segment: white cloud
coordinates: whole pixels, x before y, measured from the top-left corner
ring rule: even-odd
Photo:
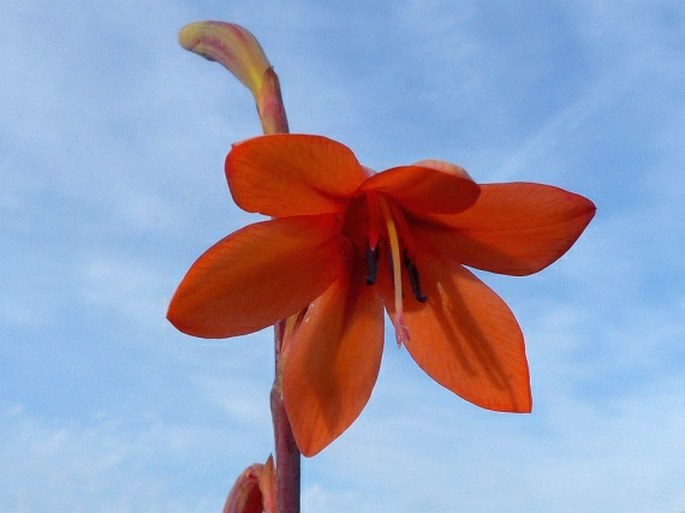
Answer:
[[[74,512],[100,511],[104,513],[120,513],[137,511],[190,513],[217,510],[222,502],[220,489],[206,486],[192,494],[188,493],[188,484],[178,477],[204,473],[200,467],[191,472],[186,469],[187,461],[195,458],[198,445],[216,437],[216,433],[204,433],[191,425],[174,425],[151,422],[134,428],[125,419],[93,418],[83,424],[31,417],[16,404],[0,417],[0,452],[5,470],[0,476],[0,503],[6,513],[28,513],[53,509]],[[212,478],[215,485],[221,483],[221,479]]]

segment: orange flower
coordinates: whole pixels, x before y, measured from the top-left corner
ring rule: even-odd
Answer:
[[[529,412],[531,408],[529,377],[522,333],[506,303],[461,264],[502,274],[525,275],[539,271],[556,260],[570,248],[594,215],[595,205],[584,197],[550,186],[529,183],[477,184],[460,167],[434,160],[393,168],[377,174],[359,164],[350,148],[321,136],[277,134],[254,138],[234,145],[226,160],[226,175],[234,201],[244,210],[269,215],[273,219],[252,224],[224,238],[199,258],[186,275],[171,302],[168,318],[181,331],[199,337],[224,338],[256,331],[300,312],[288,333],[283,371],[283,392],[286,410],[301,452],[309,457],[323,449],[355,420],[370,397],[380,365],[384,335],[383,309],[389,311],[398,343],[404,345],[418,365],[441,385],[479,406],[496,411]]]

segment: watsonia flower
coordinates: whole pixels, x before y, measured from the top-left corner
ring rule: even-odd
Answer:
[[[416,363],[437,382],[475,405],[496,411],[527,412],[531,409],[529,376],[522,333],[515,318],[505,302],[464,266],[510,275],[525,275],[537,272],[558,259],[571,247],[595,214],[595,205],[584,197],[551,186],[529,183],[476,184],[462,168],[441,161],[429,160],[376,173],[361,165],[348,147],[321,136],[280,134],[257,137],[234,145],[226,160],[226,175],[233,199],[242,209],[272,217],[243,228],[219,241],[193,264],[172,299],[167,318],[181,331],[198,337],[223,338],[254,332],[290,317],[283,362],[283,393],[286,409],[300,450],[309,457],[323,449],[357,418],[369,398],[379,370],[384,337],[384,308],[390,315],[398,344],[405,346]]]

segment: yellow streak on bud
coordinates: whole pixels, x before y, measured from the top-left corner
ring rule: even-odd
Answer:
[[[246,29],[236,24],[216,21],[203,21],[188,24],[179,31],[179,42],[182,47],[209,60],[218,62],[226,68],[248,88],[255,99],[263,130],[265,134],[289,132],[288,125],[282,100],[278,78],[256,38]]]
[[[257,98],[262,85],[265,73],[271,66],[256,38],[246,29],[236,24],[216,21],[202,21],[188,24],[179,31],[179,42],[182,47],[204,57],[209,60],[219,62],[240,80],[252,93]]]

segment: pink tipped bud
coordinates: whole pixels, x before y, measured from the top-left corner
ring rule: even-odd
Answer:
[[[288,133],[288,126],[282,102],[279,81],[256,38],[246,29],[236,24],[216,21],[203,21],[188,24],[179,31],[179,41],[182,47],[204,57],[209,60],[219,62],[225,67],[250,90],[255,99],[262,124],[265,133]]]
[[[214,21],[204,21],[188,24],[179,31],[179,41],[182,47],[213,61],[219,62],[233,74],[256,96],[261,88],[265,73],[271,66],[257,40],[249,31],[238,25],[230,23]]]

